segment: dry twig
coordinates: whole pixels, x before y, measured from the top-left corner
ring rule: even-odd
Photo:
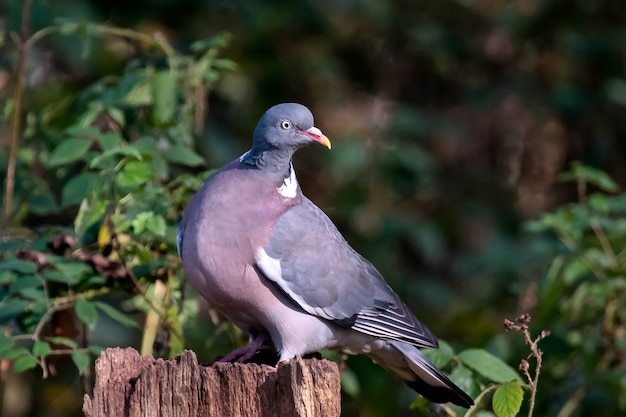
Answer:
[[[538,342],[542,340],[550,335],[550,331],[542,330],[541,334],[533,340],[528,329],[528,324],[531,320],[531,315],[527,313],[519,316],[513,321],[507,319],[503,320],[506,331],[512,330],[521,331],[524,335],[526,344],[529,345],[531,352],[526,359],[520,360],[519,368],[523,373],[527,379],[531,394],[530,399],[528,417],[532,417],[534,408],[539,376],[541,371],[543,353],[538,346]],[[528,361],[529,357],[534,357],[536,361],[534,376],[530,375],[530,365]]]

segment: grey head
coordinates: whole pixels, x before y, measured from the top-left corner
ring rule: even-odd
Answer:
[[[330,149],[330,142],[314,125],[313,115],[307,107],[297,103],[283,103],[274,106],[267,110],[258,123],[254,133],[254,148],[260,148],[265,149],[269,148],[286,149],[291,149],[295,150],[302,146],[315,142],[321,143]]]
[[[307,107],[296,103],[283,103],[274,106],[267,110],[258,122],[254,132],[254,141],[252,149],[242,157],[241,161],[253,167],[261,169],[268,169],[272,171],[283,171],[288,170],[294,152],[301,147],[316,142],[321,144],[330,149],[331,144],[328,138],[318,129],[313,124],[313,115]]]

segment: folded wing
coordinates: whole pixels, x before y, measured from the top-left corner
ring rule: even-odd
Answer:
[[[427,327],[420,323],[384,280],[374,266],[355,251],[343,238],[330,219],[307,198],[303,196],[303,203],[291,208],[281,216],[272,229],[269,241],[256,255],[256,265],[263,275],[273,282],[307,313],[332,321],[340,326],[381,338],[402,341],[420,347],[438,347],[437,339]]]

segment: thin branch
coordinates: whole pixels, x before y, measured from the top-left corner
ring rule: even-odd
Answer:
[[[67,348],[69,349],[54,349],[47,353],[47,356],[55,356],[68,355],[77,352],[83,352],[88,353],[89,349],[85,348],[71,349]]]
[[[586,204],[587,202],[587,191],[586,193],[587,188],[587,184],[585,180],[581,178],[579,178],[577,182],[577,191],[579,202]]]
[[[530,366],[527,359],[520,360],[519,368],[524,374],[528,382],[528,385],[531,393],[529,405],[529,410],[528,417],[532,417],[535,405],[536,395],[540,373],[541,372],[543,352],[538,348],[538,343],[550,335],[550,331],[544,330],[533,340],[531,336],[527,325],[531,319],[530,314],[523,314],[516,318],[514,322],[507,319],[503,320],[506,331],[512,330],[521,331],[524,335],[525,342],[530,348],[531,352],[527,358],[534,357],[536,361],[534,376],[529,373]]]
[[[154,349],[154,344],[158,334],[159,325],[162,320],[161,316],[159,313],[163,307],[164,304],[167,304],[167,300],[165,300],[165,294],[167,293],[167,289],[164,283],[158,278],[154,283],[153,287],[154,287],[151,300],[153,306],[155,307],[146,313],[144,329],[141,344],[140,354],[143,356],[153,353]]]
[[[21,340],[31,340],[36,341],[40,339],[40,335],[43,330],[43,328],[53,314],[60,311],[72,308],[79,298],[90,299],[112,292],[110,287],[102,287],[98,289],[89,290],[79,295],[81,296],[73,295],[74,294],[50,299],[52,304],[50,305],[40,319],[32,333],[16,335],[11,337],[16,341]]]
[[[13,98],[13,105],[9,143],[9,152],[5,184],[5,193],[2,222],[2,229],[5,230],[8,226],[13,213],[13,199],[15,184],[15,175],[18,144],[21,127],[23,90],[25,67],[25,61],[28,47],[27,37],[28,39],[30,28],[30,21],[32,6],[32,0],[25,0],[22,13],[20,36],[16,43],[18,51],[18,55],[15,72],[16,75]]]
[[[150,298],[142,284],[139,281],[132,271],[132,269],[127,266],[127,271],[129,275],[135,286],[142,296],[150,308],[158,314],[161,323],[164,327],[178,338],[182,340],[182,336],[180,334],[176,329],[171,326],[167,317],[163,312],[162,309],[157,308],[157,307]]]
[[[13,108],[11,120],[11,125],[9,141],[9,154],[7,164],[2,217],[0,221],[0,230],[4,233],[8,228],[13,212],[13,199],[15,184],[15,177],[18,143],[21,127],[21,113],[23,93],[23,84],[25,68],[25,60],[27,49],[26,41],[30,31],[30,22],[32,7],[32,0],[25,0],[23,4],[20,39],[16,43],[18,50],[18,58],[15,71],[16,77],[13,98]],[[0,366],[0,410],[4,407],[5,370],[9,367]],[[2,359],[2,365],[5,364],[6,359]]]
[[[580,259],[591,272],[594,275],[599,279],[602,280],[606,278],[604,272],[600,269],[596,268],[593,263],[588,260],[585,255],[581,253],[577,250],[575,241],[568,236],[561,234],[557,234],[562,243],[574,254],[580,258]]]
[[[597,218],[593,217],[590,220],[591,227],[599,241],[612,269],[616,269],[619,265],[619,263],[608,239]],[[577,182],[577,189],[578,199],[581,204],[588,204],[587,191],[587,182],[583,179],[579,179]]]
[[[600,225],[596,217],[590,219],[590,224],[603,249],[604,252],[609,262],[611,269],[616,270],[619,266],[618,261],[610,243],[604,231]]]
[[[586,393],[585,389],[581,387],[577,390],[574,394],[565,404],[558,413],[556,417],[568,417],[575,413],[578,409],[581,401],[585,397]]]
[[[152,36],[139,32],[133,30],[110,26],[103,24],[94,24],[93,27],[101,33],[134,40],[152,46],[156,46],[162,50],[168,57],[168,62],[172,76],[176,73],[175,62],[176,52],[161,33],[157,32]],[[80,23],[69,24],[65,23],[44,28],[33,34],[25,43],[28,48],[40,40],[50,35],[70,32],[67,25],[74,25],[73,29],[77,31],[84,26]]]

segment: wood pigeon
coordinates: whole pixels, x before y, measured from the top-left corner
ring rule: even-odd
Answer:
[[[330,148],[332,144],[313,123],[313,116],[305,106],[294,103],[283,103],[270,108],[261,118],[255,130],[251,149],[216,172],[193,197],[185,211],[177,235],[178,250],[190,283],[205,299],[250,336],[250,344],[228,354],[221,360],[245,362],[264,349],[278,353],[279,362],[327,348],[367,355],[405,381],[410,387],[434,403],[450,402],[467,408],[473,404],[472,399],[452,382],[423,355],[419,348],[438,348],[438,341],[431,331],[417,320],[372,264],[356,252],[345,240],[324,212],[304,196],[298,184],[292,162],[293,153],[301,147],[316,142]]]

